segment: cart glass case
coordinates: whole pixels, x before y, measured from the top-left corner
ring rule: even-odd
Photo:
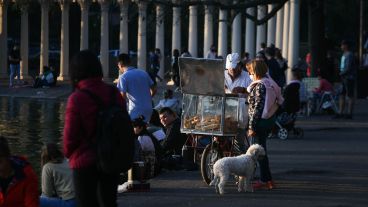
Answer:
[[[238,128],[245,128],[246,123],[244,115],[246,111],[245,98],[233,97],[209,96],[190,94],[183,94],[183,102],[182,121],[181,132],[186,133],[203,134],[216,135],[231,136],[236,135]]]
[[[191,58],[179,58],[179,64],[181,83],[181,89],[183,93],[182,105],[182,121],[181,132],[186,133],[231,136],[236,135],[239,128],[245,128],[245,124],[247,111],[245,103],[245,98],[241,98],[233,95],[230,97],[225,94],[224,85],[224,70],[225,66],[223,60],[218,60]]]

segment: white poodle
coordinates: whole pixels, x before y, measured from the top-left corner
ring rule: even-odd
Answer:
[[[213,167],[214,174],[214,178],[209,185],[216,187],[216,192],[224,195],[224,189],[225,185],[231,174],[235,174],[235,175],[239,176],[238,187],[238,192],[244,191],[248,191],[253,192],[253,189],[251,183],[259,156],[265,156],[265,151],[263,147],[257,144],[252,144],[248,149],[246,153],[235,157],[225,157],[221,159],[217,160]]]

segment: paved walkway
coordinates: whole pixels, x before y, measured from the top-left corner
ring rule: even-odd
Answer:
[[[273,190],[258,190],[253,193],[238,193],[234,182],[229,182],[227,186],[227,194],[220,196],[215,193],[215,189],[206,185],[202,180],[199,171],[168,171],[151,180],[151,191],[144,193],[123,193],[119,195],[119,206],[130,207],[149,207],[164,206],[187,207],[191,206],[212,207],[222,207],[226,206],[235,207],[241,206],[264,207],[286,207],[290,206],[307,207],[334,207],[340,206],[349,207],[365,207],[368,203],[368,124],[368,100],[358,100],[353,120],[339,119],[331,119],[331,115],[316,115],[306,118],[299,118],[296,124],[304,129],[304,138],[296,138],[292,136],[288,140],[269,139],[268,146],[271,169],[277,188]]]

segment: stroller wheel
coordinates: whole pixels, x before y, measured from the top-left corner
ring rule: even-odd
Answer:
[[[287,129],[283,128],[280,128],[278,132],[278,137],[283,140],[284,140],[288,138],[288,133]]]
[[[301,128],[295,128],[294,131],[294,135],[298,138],[302,138],[304,135],[304,130]]]

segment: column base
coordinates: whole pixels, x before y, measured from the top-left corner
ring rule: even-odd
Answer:
[[[70,80],[69,76],[58,76],[57,81],[64,82],[65,82]]]
[[[21,76],[20,77],[20,78],[22,82],[22,84],[28,85],[29,84],[33,84],[34,80],[32,76],[27,75],[23,75]]]

